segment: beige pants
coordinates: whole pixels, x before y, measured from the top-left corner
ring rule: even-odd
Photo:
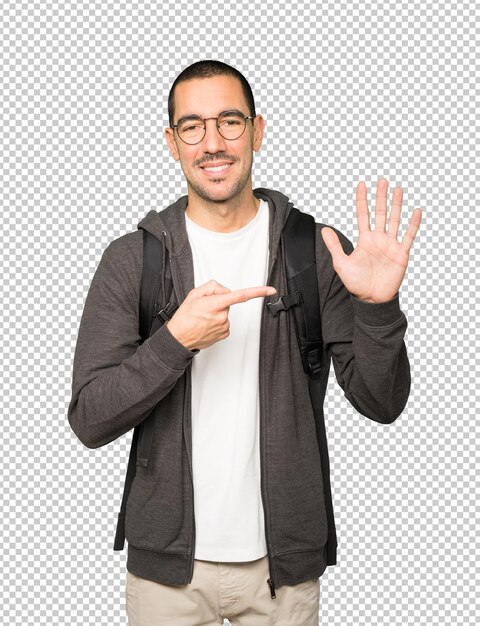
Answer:
[[[220,562],[195,560],[192,582],[186,585],[166,585],[136,576],[127,570],[125,587],[126,609],[130,626],[212,626],[223,625],[225,617],[235,626],[319,626],[320,578],[308,580],[292,586],[285,585],[275,590],[276,599],[272,599],[267,581],[269,577],[268,556],[256,560],[244,562]]]

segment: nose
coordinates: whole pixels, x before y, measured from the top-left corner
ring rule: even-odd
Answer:
[[[205,135],[203,139],[202,146],[206,152],[216,152],[221,150],[224,151],[226,147],[226,141],[220,134],[216,125],[216,119],[205,120],[206,128]]]

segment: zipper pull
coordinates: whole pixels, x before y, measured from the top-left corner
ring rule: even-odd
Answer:
[[[269,578],[267,581],[268,586],[269,585],[272,599],[276,598],[274,582]]]

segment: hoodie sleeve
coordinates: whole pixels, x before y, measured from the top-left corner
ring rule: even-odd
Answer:
[[[98,448],[114,440],[133,428],[147,417],[155,405],[170,391],[198,351],[190,351],[172,335],[165,324],[140,345],[139,324],[139,300],[143,255],[143,249],[132,254],[126,243],[135,241],[135,245],[142,241],[141,236],[134,239],[124,236],[112,242],[105,250],[92,280],[85,302],[79,328],[73,363],[72,394],[68,409],[68,420],[72,429],[82,443],[89,448]]]
[[[325,344],[332,359],[337,382],[343,390],[345,396],[358,412],[376,422],[387,424],[392,423],[403,411],[409,396],[411,382],[410,369],[404,338],[407,327],[407,320],[399,305],[399,292],[391,301],[380,303],[369,303],[361,300],[348,291],[333,268],[331,255],[321,236],[321,229],[317,229],[317,263],[326,269],[318,274],[322,313],[322,333]],[[354,248],[351,242],[337,229],[333,228],[340,240],[344,252],[349,255]],[[325,276],[331,276],[329,287],[325,287]]]

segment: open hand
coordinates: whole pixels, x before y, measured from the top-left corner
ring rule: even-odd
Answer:
[[[375,230],[370,229],[370,217],[367,201],[367,190],[364,181],[358,184],[356,190],[356,207],[359,235],[357,245],[350,255],[345,254],[339,239],[334,230],[326,226],[321,230],[324,242],[331,254],[334,268],[348,291],[362,300],[378,303],[392,300],[398,292],[407,268],[410,250],[421,221],[422,210],[418,207],[413,211],[408,228],[400,244],[397,240],[403,193],[402,187],[394,187],[390,216],[388,222],[388,234],[385,229],[387,213],[387,193],[388,183],[385,178],[380,178],[377,184],[375,215]]]

